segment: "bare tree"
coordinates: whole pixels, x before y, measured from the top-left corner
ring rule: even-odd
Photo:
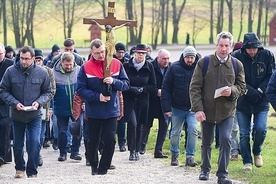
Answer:
[[[259,0],[259,4],[258,19],[257,30],[256,34],[257,34],[260,39],[261,37],[261,30],[262,16],[263,12],[264,0]]]
[[[210,31],[209,44],[212,44],[213,42],[213,38],[214,40],[213,35],[213,14],[214,0],[210,0]]]
[[[200,22],[199,24],[197,23],[199,19],[198,18],[196,14],[196,12],[194,9],[194,14],[193,18],[194,16],[193,24],[192,39],[192,43],[194,47],[196,47],[195,42],[196,39],[198,35],[203,29],[207,24],[207,22],[203,23],[205,22]]]
[[[97,2],[101,5],[103,14],[104,19],[106,16],[106,7],[105,0],[96,0],[96,2]]]
[[[264,26],[265,24],[264,29],[264,37],[265,39],[263,41],[264,45],[266,45],[266,43],[267,39],[266,41],[267,35],[267,27],[269,27],[265,25],[268,25],[268,18],[270,3],[272,1],[268,0],[265,0],[265,21]]]
[[[0,21],[2,18],[3,22],[3,44],[6,45],[7,45],[7,15],[6,11],[7,13],[6,6],[6,0],[1,0],[0,13],[1,11],[0,16]],[[2,13],[4,14],[1,14]]]
[[[233,4],[232,0],[226,0],[226,1],[228,8],[229,13],[228,18],[228,22],[229,20],[228,25],[228,30],[231,34],[233,31]]]
[[[253,12],[252,14],[253,10],[253,0],[249,0],[248,13],[248,32],[252,32],[253,30]]]
[[[167,44],[168,42],[168,29],[169,13],[169,0],[160,0],[161,12],[160,11],[161,17],[161,36],[162,34],[161,44]]]
[[[241,7],[240,12],[240,26],[239,33],[237,39],[237,41],[241,40],[241,36],[243,29],[243,23],[244,9],[244,0],[241,0],[241,4],[240,9]]]
[[[26,40],[29,46],[35,47],[34,36],[33,37],[34,27],[34,23],[33,18],[34,20],[34,14],[36,5],[41,1],[39,0],[25,0],[19,1],[15,0],[11,0],[10,3],[11,7],[12,21],[14,35],[15,37],[16,47],[19,48],[25,45]]]
[[[223,24],[224,20],[223,21],[224,17],[223,19],[224,15],[223,17],[224,7],[224,0],[220,0],[219,2],[218,0],[217,13],[217,28],[216,26],[217,30],[217,33],[220,33],[221,32],[223,28]]]
[[[159,33],[160,29],[161,26],[159,25],[161,24],[160,19],[161,15],[159,14],[162,14],[160,10],[161,10],[161,5],[160,7],[157,1],[158,0],[152,0],[152,16],[151,33],[152,37],[151,42],[151,44],[154,50],[155,49],[157,48],[158,40]]]
[[[172,0],[173,16],[173,32],[172,43],[178,43],[178,39],[179,23],[180,19],[186,3],[186,0],[183,0],[183,1],[180,8],[179,9],[178,13],[177,10],[176,0]]]
[[[127,15],[127,19],[131,20],[135,20],[134,18],[134,14],[133,1],[129,1],[127,0],[126,3],[126,9]],[[137,42],[137,38],[135,32],[136,28],[132,27],[127,28],[129,29],[130,37],[130,42],[128,43],[132,44],[136,44]]]

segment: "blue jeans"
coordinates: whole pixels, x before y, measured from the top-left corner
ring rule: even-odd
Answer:
[[[262,150],[262,146],[264,141],[266,137],[267,129],[267,118],[268,110],[265,110],[260,112],[252,114],[250,113],[245,113],[238,111],[237,112],[237,117],[240,130],[240,143],[241,153],[243,160],[243,164],[251,163],[252,165],[252,159],[250,141],[250,135],[252,132],[252,137],[253,143],[252,147],[253,155],[260,155]],[[253,127],[251,130],[251,120],[253,114]]]
[[[53,131],[53,137],[56,139],[58,139],[58,129],[57,122],[57,118],[55,114],[53,114],[51,118]]]
[[[68,136],[67,136],[69,124],[71,117],[67,116],[57,116],[57,121],[59,133],[58,134],[58,146],[60,151],[60,155],[65,156],[67,155],[67,150],[68,140]],[[73,136],[71,150],[71,154],[74,155],[78,154],[79,152],[80,142],[81,138],[82,137],[78,138],[75,136]]]
[[[45,139],[46,125],[47,122],[43,120],[42,121],[41,129],[40,138],[40,144],[42,147]]]
[[[40,150],[40,144],[41,122],[41,117],[39,117],[27,123],[17,122],[19,121],[12,121],[13,125],[13,145],[15,164],[15,168],[16,170],[25,171],[26,169],[27,176],[34,175],[38,174],[37,170]],[[24,149],[23,151],[24,146],[25,134],[26,131],[28,131],[28,140],[25,141],[28,142],[27,150],[28,158],[27,167],[25,166],[24,153]]]
[[[172,127],[170,137],[170,150],[172,155],[179,154],[180,150],[179,142],[180,142],[181,131],[183,127],[184,122],[188,123],[187,124],[187,133],[186,154],[186,158],[188,158],[194,156],[196,151],[196,146],[198,138],[197,123],[196,117],[194,112],[181,110],[180,109],[172,108]]]

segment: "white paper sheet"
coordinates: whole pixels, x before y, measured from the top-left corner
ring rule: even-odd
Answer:
[[[221,92],[226,89],[231,88],[227,86],[226,86],[216,89],[214,96],[214,98],[217,98],[221,96]]]

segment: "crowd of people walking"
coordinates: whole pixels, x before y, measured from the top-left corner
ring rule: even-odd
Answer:
[[[216,48],[214,53],[206,56],[201,56],[194,47],[187,44],[177,61],[170,61],[170,52],[166,49],[159,49],[155,58],[151,58],[151,46],[139,43],[131,49],[131,54],[127,53],[125,44],[117,42],[110,63],[106,63],[106,57],[110,50],[106,49],[106,43],[99,39],[92,39],[87,59],[76,52],[75,41],[71,37],[64,40],[62,53],[58,45],[54,44],[49,55],[44,58],[42,50],[28,46],[21,47],[16,54],[11,46],[0,45],[0,166],[12,161],[12,146],[15,164],[15,178],[36,178],[38,174],[38,167],[43,165],[43,157],[40,153],[41,148],[48,147],[50,140],[54,150],[60,150],[57,154],[57,161],[63,162],[67,160],[67,154],[70,153],[70,159],[77,160],[83,160],[79,149],[84,138],[86,165],[91,167],[91,175],[106,175],[109,169],[116,169],[112,162],[116,141],[116,134],[120,152],[129,151],[129,161],[139,161],[141,156],[146,152],[150,132],[154,119],[158,119],[158,129],[154,152],[154,158],[162,159],[171,158],[170,166],[178,166],[180,153],[185,149],[185,166],[190,167],[196,167],[198,163],[195,158],[199,132],[202,139],[200,152],[201,156],[199,180],[208,180],[211,167],[211,157],[212,145],[215,139],[219,150],[218,167],[216,174],[218,184],[229,184],[233,182],[228,176],[228,166],[230,160],[238,160],[238,153],[242,154],[243,170],[251,171],[253,163],[257,167],[263,167],[262,147],[266,137],[269,101],[276,110],[276,76],[273,72],[275,65],[275,59],[273,53],[263,47],[256,33],[245,33],[243,42],[237,42],[234,47],[234,38],[230,32],[220,32],[216,38]],[[170,156],[163,153],[163,144],[168,134],[170,141]],[[185,126],[185,147],[180,146],[180,140],[183,132]],[[24,158],[25,149],[28,155],[27,162]],[[253,144],[251,149],[251,139],[252,135]]]

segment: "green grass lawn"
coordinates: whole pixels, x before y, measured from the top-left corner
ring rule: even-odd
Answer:
[[[263,156],[264,163],[263,167],[259,168],[253,166],[252,172],[245,172],[242,170],[243,166],[242,159],[239,154],[239,161],[230,161],[230,164],[228,168],[229,173],[229,177],[233,179],[247,182],[251,184],[272,184],[276,183],[276,123],[276,117],[271,117],[270,114],[275,111],[271,108],[268,119],[268,128],[267,137],[263,146],[262,156]],[[147,152],[153,153],[155,145],[158,125],[158,120],[155,120],[154,125],[151,130],[147,147]],[[215,174],[217,167],[217,163],[219,150],[215,148],[215,144],[214,142],[212,153],[212,166],[211,173]],[[198,141],[195,159],[199,164],[196,168],[191,168],[188,172],[195,172],[199,173],[200,169],[200,163],[201,161],[200,156],[200,152],[201,140],[199,139]],[[185,166],[185,160],[184,139],[182,136],[180,146],[181,144],[181,154],[179,155],[180,167]],[[171,155],[169,149],[169,138],[167,137],[163,147],[163,150],[165,154],[169,155],[169,159],[164,160],[170,168],[170,161]],[[200,125],[199,128],[200,131]]]

